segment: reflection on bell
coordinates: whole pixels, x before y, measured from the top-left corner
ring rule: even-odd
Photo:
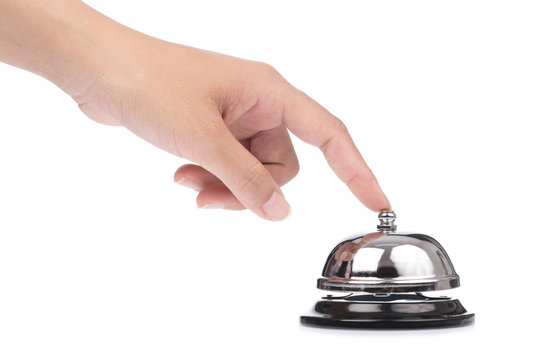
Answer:
[[[317,286],[321,290],[344,292],[343,296],[327,295],[317,302],[311,313],[301,317],[302,324],[327,327],[370,328],[419,328],[457,326],[471,324],[474,320],[474,314],[467,311],[458,300],[448,297],[428,297],[419,292],[451,289],[459,286],[459,278],[445,250],[435,239],[423,234],[397,233],[394,221],[396,217],[394,211],[384,211],[379,214],[380,225],[377,232],[345,241],[337,245],[330,254],[323,269],[322,278],[318,279]]]

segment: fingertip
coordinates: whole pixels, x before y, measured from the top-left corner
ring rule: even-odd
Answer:
[[[368,178],[356,177],[354,181],[348,182],[348,187],[358,200],[369,209],[375,212],[379,212],[385,210],[389,210],[392,208],[391,204],[385,194],[376,180],[370,176],[366,177]]]
[[[200,166],[192,164],[187,164],[182,166],[177,169],[174,175],[174,181],[179,184],[193,189],[197,191],[201,191],[203,189],[207,186],[214,183],[218,183],[221,181],[211,173]]]
[[[392,210],[392,206],[389,200],[385,194],[383,194],[385,199],[385,204],[381,208],[379,211],[390,211]]]
[[[274,191],[270,198],[263,204],[261,208],[263,212],[263,217],[269,220],[276,221],[284,220],[286,218],[290,215],[291,210],[290,206],[282,194],[279,189],[279,191]]]
[[[198,193],[196,200],[197,206],[202,209],[215,209],[238,210],[242,210],[246,208],[244,207],[224,184],[220,182],[206,186]]]
[[[386,196],[382,192],[382,199],[379,200],[381,201],[376,201],[375,203],[367,204],[365,204],[369,209],[375,212],[387,211],[391,211],[392,209],[391,203],[389,201]]]
[[[186,164],[181,166],[174,172],[173,178],[174,182],[179,183],[184,179],[189,172],[189,169],[194,165],[190,164]]]
[[[384,211],[390,211],[392,208],[391,204],[389,200],[385,194],[378,185],[378,191],[375,191],[373,195],[372,199],[367,206],[368,207],[373,211],[377,212]]]
[[[175,175],[184,173],[189,169],[195,167],[197,167],[197,165],[191,164],[185,164],[181,166],[176,170]]]
[[[203,185],[194,179],[192,178],[182,177],[177,180],[175,180],[176,183],[182,186],[184,186],[192,189],[196,191],[200,191],[203,189]]]
[[[230,204],[210,203],[206,203],[200,206],[198,204],[198,208],[203,209],[217,209],[230,210],[237,211],[244,210],[245,208],[241,206],[233,206]]]

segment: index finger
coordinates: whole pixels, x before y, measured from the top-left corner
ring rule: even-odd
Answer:
[[[290,131],[302,140],[319,148],[323,153],[330,167],[335,173],[348,187],[351,191],[365,206],[374,211],[389,210],[391,206],[374,175],[359,152],[344,124],[337,118],[303,92],[293,89],[285,99],[283,121]]]

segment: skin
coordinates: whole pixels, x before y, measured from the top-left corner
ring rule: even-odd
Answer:
[[[25,69],[47,78],[70,95],[88,117],[103,124],[122,126],[159,148],[195,163],[181,166],[173,176],[176,183],[198,190],[197,203],[200,208],[249,209],[267,220],[281,220],[289,214],[290,208],[280,188],[298,174],[299,166],[289,135],[289,130],[302,140],[320,149],[334,172],[363,204],[375,212],[391,208],[375,177],[361,156],[343,123],[305,94],[292,86],[271,66],[159,40],[125,27],[97,12],[78,0],[0,0],[0,61]]]

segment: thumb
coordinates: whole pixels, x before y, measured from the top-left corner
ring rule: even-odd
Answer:
[[[208,155],[202,157],[200,165],[218,177],[244,206],[263,218],[270,220],[282,220],[290,214],[290,207],[284,197],[280,188],[269,172],[260,161],[249,152],[241,143],[237,141],[227,128],[223,127],[216,138],[215,145],[210,147],[211,151],[207,151]]]

